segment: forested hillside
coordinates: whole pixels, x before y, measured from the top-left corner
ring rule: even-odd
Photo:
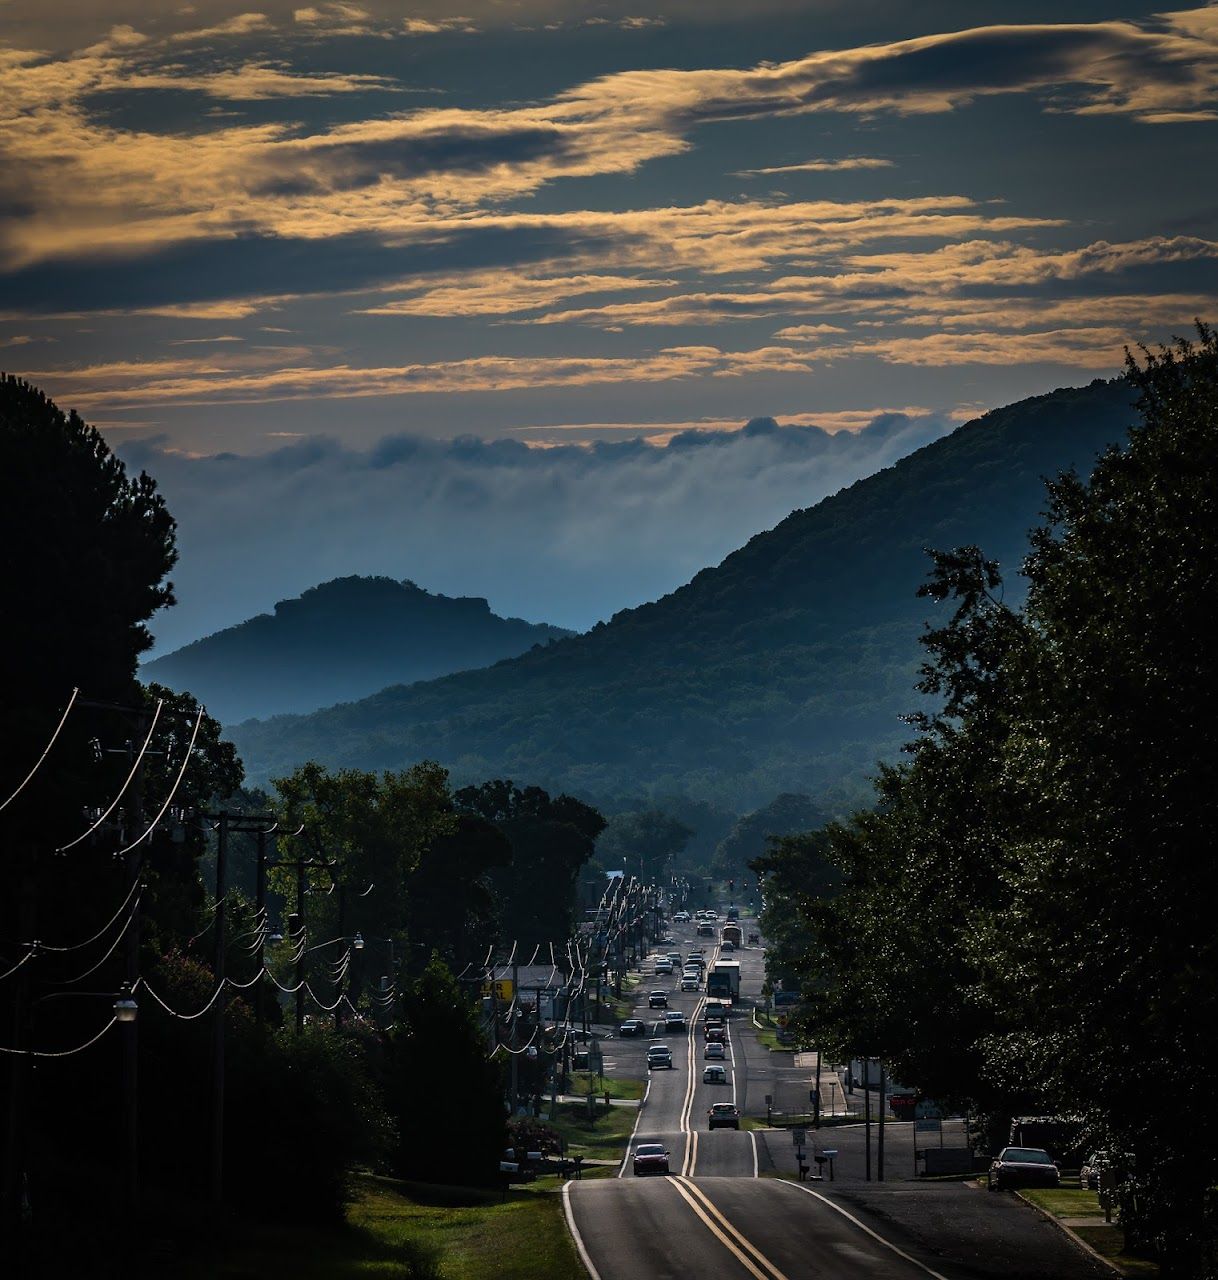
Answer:
[[[232,734],[254,779],[287,772],[303,758],[376,769],[432,757],[452,768],[457,778],[518,777],[608,803],[675,791],[745,811],[783,791],[799,791],[836,806],[865,797],[864,782],[878,757],[892,757],[910,734],[898,717],[913,708],[919,633],[933,606],[914,596],[930,566],[923,550],[977,542],[1009,571],[1009,591],[1019,591],[1015,569],[1044,502],[1043,478],[1074,466],[1086,472],[1105,445],[1122,440],[1133,415],[1126,383],[1097,381],[1084,388],[1061,390],[993,411],[880,472],[785,520],[660,601],[619,614],[590,632],[481,670],[407,687],[389,688],[366,700],[309,715],[244,724]]]
[[[484,598],[452,598],[385,577],[345,577],[315,586],[297,598],[278,602],[273,611],[207,637],[145,665],[140,676],[195,695],[223,722],[315,709],[368,696],[390,685],[416,682],[487,665],[573,633],[563,629],[495,615]]]

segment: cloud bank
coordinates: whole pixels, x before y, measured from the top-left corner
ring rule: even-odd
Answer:
[[[873,411],[860,429],[857,413],[828,425],[781,426],[763,417],[736,431],[679,430],[660,446],[641,439],[535,448],[515,440],[460,439],[444,442],[404,435],[388,437],[368,451],[355,451],[329,438],[308,438],[259,456],[188,457],[155,440],[132,442],[119,451],[130,466],[147,469],[157,480],[179,524],[181,561],[174,575],[180,605],[155,620],[158,654],[237,622],[328,578],[353,573],[408,577],[436,591],[485,596],[497,612],[583,629],[618,610],[667,593],[787,515],[888,464],[950,430],[956,423],[923,409],[901,412]]]

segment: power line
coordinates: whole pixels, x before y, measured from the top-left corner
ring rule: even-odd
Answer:
[[[67,705],[51,738],[35,765],[17,788],[0,806],[0,811],[6,808],[25,788],[36,774],[50,752],[58,738],[74,705],[79,694],[79,689],[74,687]]]
[[[100,828],[117,806],[133,780],[137,775],[145,755],[152,741],[156,726],[164,704],[164,699],[158,699],[147,736],[122,786],[108,807],[86,831],[70,842],[57,848],[55,852],[61,854],[82,842]]]
[[[62,1058],[72,1056],[89,1048],[103,1037],[118,1021],[117,1015],[88,1041],[72,1049],[61,1051],[43,1051],[14,1049],[0,1046],[0,1052],[12,1055],[46,1059],[51,1058]]]

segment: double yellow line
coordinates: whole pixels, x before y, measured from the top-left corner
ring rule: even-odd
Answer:
[[[741,1233],[705,1195],[697,1185],[684,1176],[668,1179],[702,1222],[712,1233],[737,1259],[755,1280],[788,1280],[787,1276]]]

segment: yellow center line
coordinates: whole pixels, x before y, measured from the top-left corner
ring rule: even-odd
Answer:
[[[750,1243],[696,1187],[682,1178],[672,1178],[671,1182],[706,1227],[725,1248],[736,1256],[737,1260],[755,1280],[787,1280],[787,1276],[775,1266],[755,1244]]]

